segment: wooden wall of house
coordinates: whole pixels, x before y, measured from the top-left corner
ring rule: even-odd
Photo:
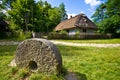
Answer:
[[[95,30],[91,29],[87,29],[86,32],[87,33],[95,33]]]
[[[95,33],[95,30],[93,29],[70,29],[68,32],[69,35],[75,35],[77,31],[78,32],[79,30],[80,33],[84,33],[91,34]]]

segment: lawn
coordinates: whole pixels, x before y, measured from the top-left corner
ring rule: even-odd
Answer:
[[[63,63],[66,68],[71,71],[80,73],[81,74],[85,74],[87,78],[87,80],[120,80],[120,73],[119,75],[120,71],[120,47],[112,48],[101,48],[85,47],[76,47],[62,46],[58,46],[59,49],[62,55],[63,59]]]
[[[110,48],[104,48],[86,47],[73,47],[69,46],[57,45],[58,49],[59,49],[63,59],[63,66],[68,70],[72,72],[78,73],[77,74],[81,79],[81,77],[86,77],[87,79],[88,80],[120,80],[120,47]],[[36,74],[32,74],[32,75],[25,70],[18,70],[18,68],[12,67],[7,66],[14,57],[15,52],[16,48],[16,45],[11,45],[13,46],[8,45],[10,46],[0,46],[0,80],[19,80],[26,76],[26,75],[30,75],[31,79],[29,80],[39,80],[41,76],[42,75]],[[56,80],[59,78],[49,78],[49,79],[44,77],[44,80]],[[83,79],[80,80],[86,80],[85,78]],[[43,80],[42,78],[41,80]],[[37,78],[39,79],[36,79]]]
[[[119,43],[120,45],[120,38],[116,39],[99,39],[93,40],[95,39],[91,40],[93,39],[89,40],[55,40],[58,41],[68,42],[79,43],[95,43],[100,44],[98,43],[105,44],[115,44]]]

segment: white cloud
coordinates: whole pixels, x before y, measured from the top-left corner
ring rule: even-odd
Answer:
[[[67,13],[68,17],[69,20],[71,17],[71,16],[74,17],[77,15],[79,15],[76,13]],[[84,11],[81,11],[79,14],[80,14],[81,13],[85,14],[84,13]]]
[[[102,3],[102,1],[98,0],[85,0],[85,3],[90,5],[92,7],[98,5]]]
[[[84,14],[84,11],[79,12],[82,13]]]
[[[77,15],[78,14],[72,13],[67,13],[68,17],[69,20],[71,16],[73,17]]]

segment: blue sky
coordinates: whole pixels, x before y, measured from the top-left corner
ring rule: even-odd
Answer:
[[[85,14],[90,18],[94,12],[97,6],[100,5],[100,4],[105,2],[106,0],[45,0],[53,6],[52,7],[58,6],[57,7],[63,2],[65,5],[65,6],[68,16],[72,15],[73,16],[77,15],[81,13],[84,13]],[[35,0],[38,1],[40,0]],[[44,1],[46,1],[44,0],[42,0]]]

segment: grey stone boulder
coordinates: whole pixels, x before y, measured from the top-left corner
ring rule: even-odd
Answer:
[[[33,39],[29,39],[22,42],[18,45],[15,56],[15,62],[18,67],[23,68],[28,68],[30,71],[35,72],[49,74],[54,74],[58,73],[57,74],[61,72],[62,68],[62,58],[59,52],[59,51],[55,45],[51,42],[45,39],[37,38],[31,38]]]

